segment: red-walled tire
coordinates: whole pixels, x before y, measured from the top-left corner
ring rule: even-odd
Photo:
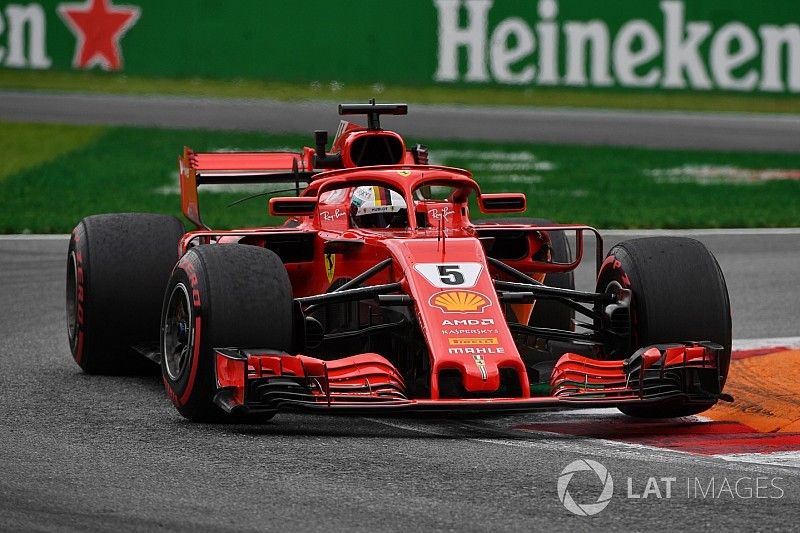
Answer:
[[[91,374],[125,374],[152,371],[156,368],[150,361],[133,352],[131,346],[142,343],[157,344],[159,336],[160,312],[163,293],[172,270],[178,258],[178,244],[185,231],[182,222],[175,217],[151,214],[128,213],[89,216],[83,219],[72,232],[67,259],[66,291],[68,339],[73,357],[84,372]]]
[[[176,265],[168,284],[163,303],[160,350],[162,355],[162,376],[166,391],[178,411],[187,419],[199,422],[241,421],[229,416],[212,401],[216,393],[214,348],[231,347],[268,349],[291,353],[293,340],[292,288],[284,265],[274,252],[259,247],[234,244],[197,246],[188,251]]]
[[[613,247],[609,252],[598,276],[597,291],[604,292],[612,282],[632,290],[632,328],[634,349],[653,344],[698,340],[712,341],[723,346],[720,364],[720,378],[723,385],[727,377],[732,343],[730,305],[725,279],[713,254],[698,240],[676,237],[654,237],[625,241]],[[668,418],[692,415],[710,408],[716,401],[699,405],[627,406],[619,410],[631,416],[649,418]]]

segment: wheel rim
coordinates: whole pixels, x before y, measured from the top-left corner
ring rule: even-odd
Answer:
[[[77,271],[75,253],[71,252],[68,258],[66,284],[66,311],[68,334],[68,338],[71,346],[73,346],[76,337],[78,326],[78,296],[77,292],[78,288],[77,275]]]
[[[162,347],[166,372],[170,379],[177,381],[184,372],[189,362],[193,340],[193,310],[186,285],[179,283],[173,288],[168,301],[164,325],[162,329]]]

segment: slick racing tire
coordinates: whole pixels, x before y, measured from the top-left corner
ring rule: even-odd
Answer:
[[[694,239],[674,237],[655,237],[629,240],[614,246],[609,252],[598,275],[597,292],[606,292],[614,282],[632,291],[631,315],[633,350],[653,344],[699,340],[711,341],[723,346],[720,362],[720,383],[724,385],[729,368],[731,348],[731,319],[729,298],[724,277],[714,256],[703,244]],[[620,407],[622,412],[631,416],[647,418],[668,418],[692,415],[703,411],[716,404],[714,399],[706,404]]]
[[[534,327],[540,327],[572,331],[574,328],[573,324],[574,310],[554,300],[540,300],[536,302],[528,325]],[[565,231],[547,232],[551,242],[551,261],[561,263],[569,263],[573,261],[573,256]],[[544,283],[550,286],[574,290],[575,286],[574,279],[574,272],[552,272],[545,275]],[[493,223],[514,223],[541,226],[554,224],[555,222],[545,219],[518,217],[510,218],[494,218],[489,220],[477,222],[478,225],[485,225]]]
[[[214,244],[194,247],[183,256],[175,267],[164,295],[161,332],[162,375],[166,392],[181,415],[190,420],[200,422],[231,422],[244,420],[227,414],[212,401],[217,391],[214,348],[234,347],[266,349],[291,353],[293,336],[292,289],[286,269],[278,256],[272,251],[254,246],[234,244]]]
[[[91,374],[125,374],[146,372],[155,370],[153,363],[132,351],[131,346],[142,343],[156,345],[159,337],[160,310],[164,291],[172,269],[177,261],[179,242],[184,233],[183,223],[175,217],[151,214],[128,213],[87,216],[73,230],[68,248],[66,282],[66,308],[69,344],[74,359],[84,372]]]

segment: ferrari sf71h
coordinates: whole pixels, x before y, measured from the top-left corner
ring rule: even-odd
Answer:
[[[326,131],[315,131],[315,146],[296,152],[197,153],[187,148],[179,160],[182,211],[195,228],[187,232],[178,218],[151,214],[112,214],[86,217],[74,229],[68,251],[66,288],[69,343],[75,360],[86,373],[116,374],[140,371],[151,360],[159,364],[167,394],[183,417],[198,421],[266,419],[283,410],[370,414],[421,412],[458,413],[533,411],[538,408],[615,407],[635,417],[672,417],[701,412],[722,399],[731,351],[731,322],[726,284],[715,258],[699,241],[662,236],[621,242],[603,256],[601,235],[592,227],[527,218],[471,219],[471,208],[488,215],[525,213],[526,197],[521,193],[485,194],[467,170],[431,165],[424,145],[407,146],[401,136],[380,126],[381,114],[406,114],[405,104],[340,105],[340,115],[366,114],[367,127],[343,120],[328,151]],[[287,219],[278,227],[213,230],[201,220],[198,186],[233,183],[285,184],[296,196],[270,198],[269,213]],[[573,272],[583,259],[585,237],[595,239],[595,292],[574,290]]]

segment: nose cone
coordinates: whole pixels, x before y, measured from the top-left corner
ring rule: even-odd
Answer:
[[[500,376],[498,367],[493,358],[488,359],[480,354],[475,354],[471,356],[472,362],[464,361],[462,365],[461,372],[463,379],[463,386],[469,392],[489,392],[496,391],[500,385]]]
[[[427,344],[431,371],[431,400],[440,399],[440,382],[444,385],[443,395],[448,398],[479,393],[479,397],[529,397],[527,373],[509,329],[486,262],[481,242],[473,237],[447,238],[446,250],[438,240],[425,238],[388,240],[386,245],[405,274],[410,294],[415,302],[415,312]]]
[[[502,353],[493,353],[493,349],[489,347],[483,348],[464,348],[464,353],[453,354],[442,364],[435,367],[432,377],[433,391],[439,397],[445,398],[474,397],[488,398],[513,397],[526,397],[526,389],[527,377],[524,373],[525,369],[513,359]]]

